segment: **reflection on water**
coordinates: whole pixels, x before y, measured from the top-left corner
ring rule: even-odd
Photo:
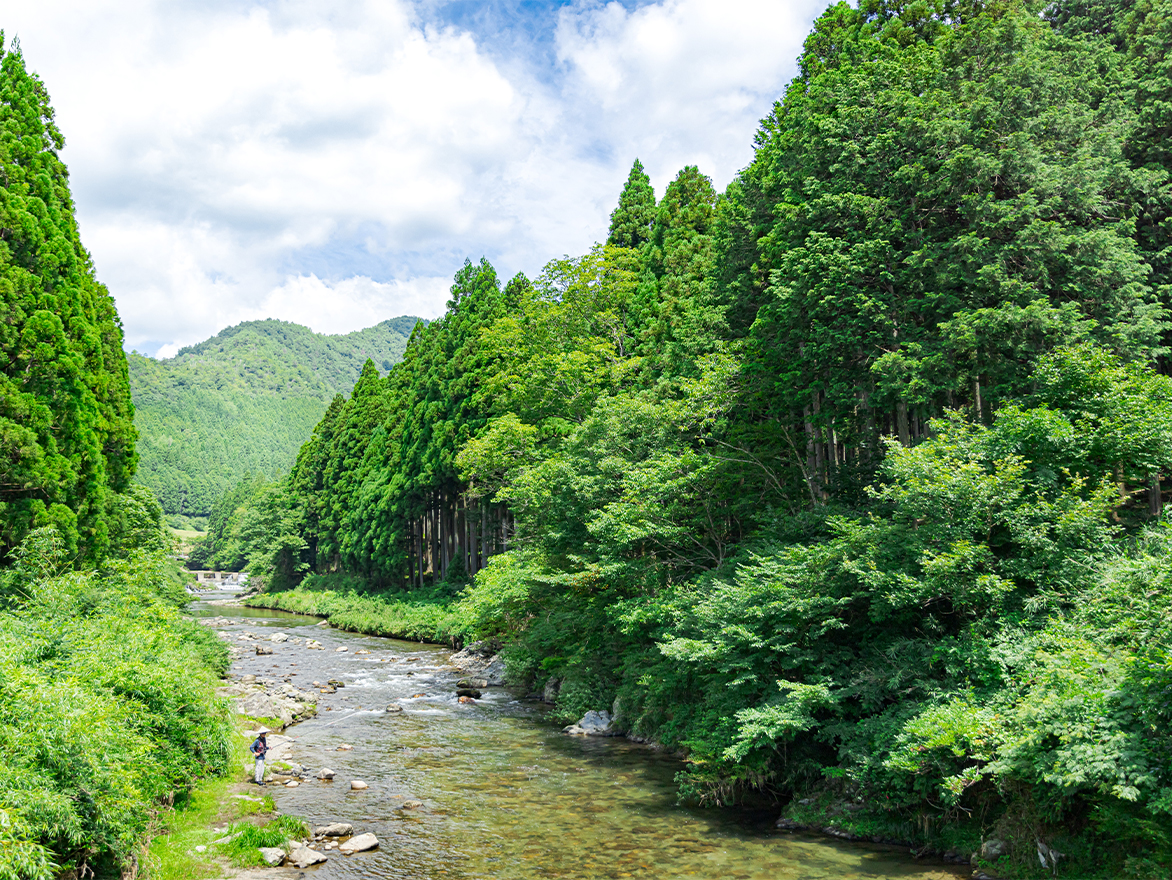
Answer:
[[[903,851],[840,843],[775,830],[769,817],[730,810],[704,810],[676,805],[674,777],[679,761],[626,740],[568,737],[542,720],[542,708],[501,689],[489,689],[477,704],[458,704],[454,692],[459,672],[445,664],[449,653],[440,647],[362,636],[317,626],[312,633],[326,649],[312,652],[299,644],[273,644],[274,656],[244,656],[233,665],[235,673],[279,677],[307,689],[314,680],[341,679],[347,686],[321,698],[319,716],[286,731],[297,739],[292,759],[316,770],[326,765],[338,773],[334,783],[310,781],[292,789],[269,785],[280,811],[302,816],[315,825],[337,820],[353,823],[357,832],[374,831],[382,844],[377,851],[348,857],[333,853],[326,864],[313,870],[319,880],[354,877],[405,878],[501,878],[744,878],[748,880],[907,878],[950,880],[964,875],[951,868],[916,863]],[[258,609],[211,607],[201,600],[191,610],[200,617],[223,615],[235,619],[227,632],[288,630],[302,636],[317,619]],[[351,779],[367,781],[368,790],[351,792]],[[406,707],[400,714],[384,712],[391,701]],[[343,742],[353,750],[336,751]]]

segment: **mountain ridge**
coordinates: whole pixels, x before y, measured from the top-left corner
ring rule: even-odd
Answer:
[[[181,350],[172,358],[158,360],[133,352],[127,355],[138,430],[139,482],[153,490],[176,525],[188,525],[187,519],[206,516],[217,496],[247,474],[275,477],[288,469],[335,393],[348,393],[368,358],[384,373],[401,358],[408,339],[419,318],[402,315],[348,334],[321,334],[297,323],[271,319],[242,322]]]

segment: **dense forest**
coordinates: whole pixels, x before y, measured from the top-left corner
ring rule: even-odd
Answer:
[[[135,429],[121,324],[109,293],[96,279],[91,259],[80,243],[66,169],[58,154],[64,145],[44,84],[27,70],[19,46],[6,47],[0,31],[0,377],[0,879],[47,880],[65,876],[136,876],[144,843],[164,806],[187,792],[196,780],[227,769],[234,727],[213,689],[228,665],[228,651],[215,636],[178,613],[187,598],[175,563],[167,558],[161,507],[149,491],[135,483]]]
[[[659,199],[636,161],[601,245],[505,283],[484,259],[458,271],[445,316],[413,332],[402,361],[385,377],[369,362],[347,399],[332,402],[286,480],[253,493],[221,535],[269,589],[259,602],[286,607],[442,606],[432,637],[501,644],[514,682],[555,696],[562,718],[606,707],[624,730],[684,751],[681,794],[715,804],[765,793],[803,821],[824,822],[941,847],[994,835],[1009,842],[1017,872],[1038,871],[1037,843],[1054,846],[1078,876],[1164,878],[1172,869],[1172,601],[1167,588],[1172,536],[1161,517],[1172,456],[1172,323],[1172,5],[1166,0],[1061,0],[1057,3],[864,0],[830,6],[808,36],[795,79],[759,126],[753,160],[721,194],[697,167],[683,168]]]
[[[368,358],[385,371],[400,360],[417,318],[400,316],[361,331],[337,335],[318,334],[300,325],[275,320],[251,321],[226,329],[210,339],[179,351],[173,359],[157,360],[133,353],[129,355],[129,374],[139,439],[137,480],[155,493],[175,526],[202,525],[217,498],[246,476],[274,478],[286,473],[334,395],[352,388]]]

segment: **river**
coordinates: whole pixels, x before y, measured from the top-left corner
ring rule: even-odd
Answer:
[[[708,878],[712,880],[856,880],[882,878],[952,880],[969,875],[955,866],[915,862],[904,849],[848,843],[775,829],[776,814],[730,809],[701,809],[677,804],[674,776],[682,767],[680,760],[627,740],[567,736],[543,719],[545,707],[502,688],[491,688],[474,704],[458,704],[454,686],[461,673],[446,663],[451,652],[442,647],[353,634],[318,625],[319,619],[276,611],[207,604],[232,594],[204,593],[190,608],[194,617],[229,617],[228,633],[282,631],[301,638],[316,637],[326,650],[307,650],[303,644],[273,644],[274,655],[237,657],[231,673],[285,681],[310,691],[313,681],[342,680],[347,686],[320,698],[318,716],[286,730],[295,740],[291,759],[316,770],[325,765],[338,773],[335,782],[307,781],[296,788],[268,785],[280,813],[302,816],[314,825],[335,821],[352,822],[356,833],[375,832],[380,849],[347,858],[333,851],[328,862],[312,870],[315,880],[382,878],[389,880],[529,880],[533,878]],[[365,780],[368,790],[350,791],[351,779]],[[406,709],[393,715],[384,709],[392,701]]]

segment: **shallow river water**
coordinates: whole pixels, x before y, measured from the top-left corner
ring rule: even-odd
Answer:
[[[225,632],[286,633],[319,639],[326,650],[307,650],[303,644],[273,643],[273,656],[253,656],[251,643],[233,640],[250,652],[234,661],[232,673],[287,681],[309,691],[314,680],[340,679],[347,686],[320,698],[318,716],[284,731],[295,738],[291,759],[316,770],[326,765],[338,773],[331,784],[310,780],[293,789],[268,785],[280,812],[301,816],[316,825],[341,820],[379,836],[379,850],[348,857],[332,852],[328,863],[310,870],[316,880],[369,877],[420,880],[528,880],[532,878],[695,878],[761,880],[900,878],[949,880],[968,875],[954,867],[913,861],[907,851],[830,840],[774,829],[775,814],[678,806],[673,776],[681,767],[679,760],[625,740],[567,736],[543,719],[544,707],[502,688],[489,688],[475,705],[457,703],[454,683],[463,674],[446,663],[451,652],[441,647],[352,634],[317,625],[316,618],[273,611],[207,604],[228,594],[207,593],[191,606],[195,617],[229,617]],[[352,778],[368,782],[367,791],[350,791]],[[390,702],[402,703],[405,712],[385,713]],[[423,806],[403,808],[411,800]]]

